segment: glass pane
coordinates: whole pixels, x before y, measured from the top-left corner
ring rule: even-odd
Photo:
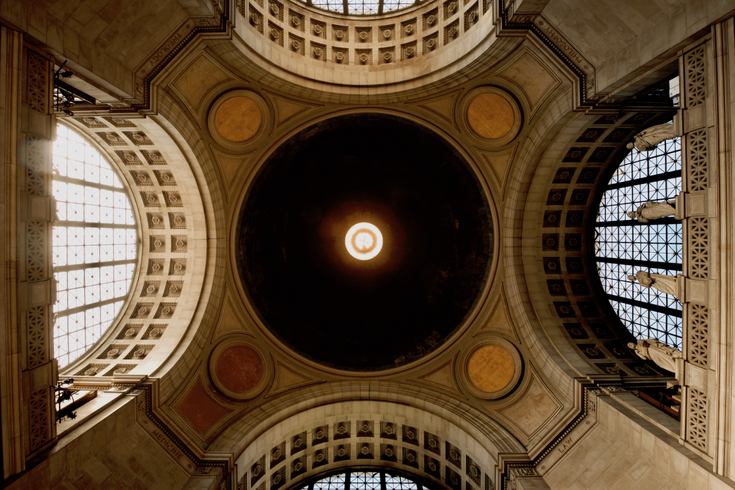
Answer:
[[[418,490],[418,487],[416,483],[406,478],[399,476],[386,474],[385,477],[386,486],[386,490]]]
[[[344,490],[346,481],[346,475],[343,473],[338,475],[334,475],[315,482],[313,488],[315,490]]]
[[[380,473],[376,472],[353,472],[350,477],[350,486],[349,490],[381,490]]]
[[[344,13],[344,2],[340,0],[312,0],[312,4],[313,6],[327,10],[330,10],[335,12]]]
[[[383,7],[383,13],[408,7],[415,3],[412,1],[390,0],[384,0]]]
[[[350,0],[348,4],[348,13],[354,15],[373,15],[378,13],[379,4],[379,0]]]

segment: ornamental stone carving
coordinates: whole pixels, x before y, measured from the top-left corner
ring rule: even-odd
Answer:
[[[637,148],[639,151],[644,152],[652,151],[660,142],[679,136],[679,130],[676,117],[673,124],[662,124],[650,127],[634,136],[635,141],[627,144],[626,147],[629,149]]]
[[[676,378],[680,380],[680,366],[682,363],[683,355],[682,351],[662,343],[655,339],[647,339],[643,340],[639,340],[635,343],[628,343],[628,347],[635,350],[636,355],[642,359],[653,361],[656,365],[665,370],[674,373]]]
[[[632,281],[637,280],[641,287],[650,288],[652,287],[657,290],[666,294],[677,296],[679,291],[678,278],[683,277],[680,275],[672,276],[650,273],[643,271],[638,271],[635,276],[631,275],[627,278]]]
[[[676,206],[676,201],[660,202],[647,201],[647,202],[637,208],[637,210],[627,213],[628,217],[635,219],[642,223],[646,223],[651,220],[657,219],[668,216],[675,215],[677,211]]]

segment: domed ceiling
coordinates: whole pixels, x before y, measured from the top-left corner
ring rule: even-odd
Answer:
[[[325,366],[352,371],[378,371],[407,364],[436,349],[462,325],[484,287],[492,256],[493,227],[487,202],[476,178],[460,154],[435,133],[407,120],[380,114],[358,114],[334,118],[317,124],[292,137],[275,152],[264,165],[245,200],[239,220],[237,250],[239,272],[248,297],[269,330],[294,351]],[[349,228],[362,221],[377,225],[384,241],[381,252],[372,260],[356,260],[345,249],[345,236]]]

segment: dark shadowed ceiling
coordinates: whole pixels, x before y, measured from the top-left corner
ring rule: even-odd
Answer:
[[[409,121],[386,115],[360,114],[329,119],[299,133],[279,148],[264,166],[243,206],[239,226],[239,270],[247,293],[268,328],[295,351],[326,366],[357,371],[381,370],[406,364],[434,350],[453,333],[469,313],[485,283],[492,252],[492,225],[488,207],[478,182],[462,157],[437,134]],[[380,228],[386,244],[374,260],[359,261],[347,255],[343,238],[352,224],[364,221],[371,222]]]

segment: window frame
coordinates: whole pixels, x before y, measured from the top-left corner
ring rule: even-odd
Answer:
[[[351,476],[354,473],[380,473],[380,486],[379,490],[388,490],[386,480],[386,475],[403,478],[412,481],[416,486],[416,490],[439,490],[441,486],[427,484],[424,478],[393,467],[388,468],[377,466],[355,466],[347,468],[335,469],[314,475],[305,482],[287,487],[288,490],[314,490],[314,484],[324,479],[344,474],[345,478],[344,486],[340,490],[350,490]],[[366,487],[353,490],[368,490]]]
[[[594,240],[594,259],[603,293],[623,326],[636,339],[655,338],[673,347],[682,349],[683,306],[677,298],[657,291],[652,288],[643,288],[635,282],[622,277],[615,278],[617,270],[615,266],[625,266],[631,275],[640,270],[668,275],[681,274],[683,266],[683,223],[673,217],[667,217],[644,223],[628,218],[625,213],[633,211],[647,200],[636,199],[636,194],[642,196],[643,192],[635,190],[645,187],[646,196],[651,196],[651,186],[657,183],[664,183],[663,199],[658,199],[653,202],[672,201],[675,196],[683,192],[681,167],[682,163],[681,137],[662,141],[651,152],[640,152],[635,148],[627,152],[614,169],[603,189],[596,207],[597,215],[593,232]],[[629,250],[630,258],[611,257],[614,249],[622,248],[622,239],[610,247],[608,241],[601,235],[608,230],[619,231],[625,236],[645,231],[647,236],[664,234],[664,241],[649,244],[644,251]],[[622,180],[617,177],[620,167],[627,164],[633,171],[642,158],[646,163],[647,175]],[[677,246],[678,263],[667,260],[657,261],[637,259],[636,255],[644,254],[648,257],[660,254],[662,249],[667,249]],[[607,193],[628,188],[631,195],[626,201],[619,200],[611,206],[604,201],[614,199]],[[651,170],[657,165],[651,161],[658,158],[663,159],[664,167],[662,171]],[[614,213],[604,213],[618,219],[601,219],[605,209],[615,207]],[[614,282],[616,292],[630,292],[630,297],[619,294],[609,294]],[[679,169],[669,169],[667,158],[677,164]],[[631,248],[636,246],[635,236],[626,244]],[[628,159],[631,155],[640,156],[640,160]],[[608,256],[600,256],[601,249],[605,249]],[[663,317],[664,327],[658,328]],[[663,257],[671,255],[668,250]],[[655,193],[662,192],[655,188]]]
[[[340,0],[333,2],[329,0],[324,3],[333,3],[342,6],[340,10],[333,9],[328,6],[317,5],[311,0],[298,0],[298,2],[305,5],[322,11],[349,16],[362,17],[391,14],[405,10],[409,8],[425,4],[431,0],[415,0],[408,5],[389,10],[384,9],[385,3],[396,3],[400,0],[392,0],[389,2],[385,0],[374,0],[377,5],[376,13],[364,12],[364,5],[371,2],[364,0],[358,2],[354,0]],[[352,12],[356,9],[352,6],[359,4],[363,5],[362,12],[358,13]]]
[[[57,300],[53,305],[53,355],[57,360],[56,339],[56,325],[59,317],[85,311],[93,307],[102,306],[123,300],[120,309],[106,328],[100,332],[99,337],[85,347],[84,351],[64,365],[59,365],[59,372],[72,371],[85,361],[89,353],[94,351],[110,337],[125,315],[135,295],[133,294],[137,289],[143,256],[143,222],[134,190],[123,171],[117,156],[103,148],[98,142],[93,132],[79,124],[70,122],[67,118],[57,118],[51,150],[52,168],[51,184],[53,197],[55,181],[67,182],[99,189],[125,193],[130,206],[134,224],[97,223],[82,221],[65,221],[54,219],[52,225],[52,239],[49,246],[51,261],[55,262],[54,248],[55,242],[55,229],[60,223],[65,224],[67,228],[99,228],[135,230],[135,258],[121,261],[85,263],[61,266],[65,270],[59,271],[59,267],[54,265],[54,289],[56,293],[57,273],[68,270],[81,270],[112,265],[126,265],[133,264],[129,288],[124,296],[100,301],[75,308],[63,310],[64,315],[60,315],[56,310]],[[58,175],[54,163],[55,153],[54,146],[58,138],[57,126],[62,126],[78,135],[104,159],[121,184],[121,188]],[[56,202],[54,197],[54,213],[57,213]]]

